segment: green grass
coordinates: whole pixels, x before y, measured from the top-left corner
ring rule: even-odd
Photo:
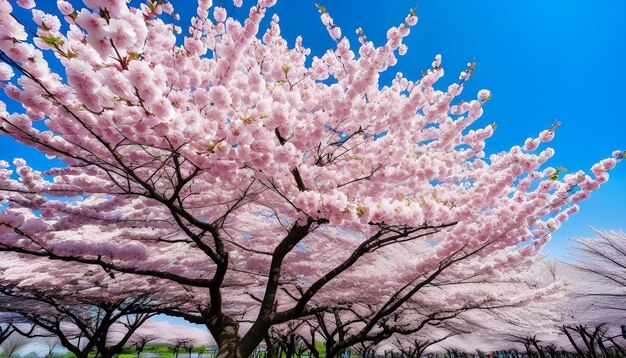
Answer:
[[[175,355],[171,346],[163,345],[150,345],[145,347],[142,353],[158,353],[160,358],[175,358]],[[212,347],[206,347],[200,346],[193,349],[192,354],[203,352],[203,358],[214,357],[208,352],[212,352]],[[118,358],[136,358],[136,355],[134,347],[129,347],[124,349],[123,353],[118,355]],[[316,342],[316,348],[319,353],[321,358],[325,358],[326,354],[325,344],[322,342]],[[64,354],[54,354],[52,358],[76,358],[70,351]],[[180,351],[178,358],[188,358],[188,353],[185,351]],[[351,354],[351,358],[358,358],[361,356],[354,354]],[[95,357],[95,351],[89,356],[91,357]],[[7,358],[4,356],[0,353],[0,358]],[[284,352],[281,357],[285,357]]]
[[[144,351],[144,353],[159,353],[159,358],[175,358],[175,354],[170,352],[162,352],[148,351]],[[126,353],[124,354],[120,354],[119,353],[118,358],[136,358],[136,354],[132,353]],[[177,356],[180,358],[186,358],[188,357],[188,353],[186,352],[182,352]],[[208,357],[208,354],[204,354],[203,357]],[[195,352],[191,354],[195,356]]]

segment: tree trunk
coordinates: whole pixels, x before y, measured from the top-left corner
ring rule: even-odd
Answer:
[[[531,358],[533,357],[533,354],[530,348],[530,344],[527,342],[525,342],[524,345],[528,357]]]
[[[545,354],[543,350],[539,345],[536,340],[531,340],[531,342],[534,347],[537,351],[538,354],[540,358],[546,358]]]
[[[604,358],[611,358],[611,356],[607,349],[602,341],[602,337],[598,336],[596,339],[597,342],[601,352]]]
[[[576,352],[579,357],[583,357],[587,356],[585,354],[578,346],[569,332],[567,328],[568,327],[563,326],[561,329],[561,330],[567,337],[571,344],[574,348],[576,351]]]
[[[207,321],[207,325],[217,344],[219,351],[216,358],[244,358],[240,352],[238,345],[240,338],[238,335],[239,324],[223,314],[218,314],[217,316],[212,318]],[[246,358],[250,355],[248,354],[245,358]]]
[[[295,339],[293,335],[291,335],[288,339],[286,343],[285,356],[287,358],[293,358],[295,351]]]
[[[315,358],[320,358],[320,356],[319,352],[316,347],[316,333],[314,329],[310,329],[310,337],[311,337],[310,341],[302,337],[302,341],[306,346],[310,352],[308,357]]]
[[[338,352],[336,351],[335,342],[331,340],[327,340],[326,345],[326,358],[334,358],[337,354]]]
[[[264,338],[266,345],[266,357],[264,358],[274,358],[276,357],[275,352],[275,348],[269,336],[270,335],[266,335],[265,340]]]
[[[579,328],[578,332],[588,350],[588,352],[587,356],[591,358],[597,358],[596,354],[593,340],[588,339],[586,329],[582,328],[584,327],[579,327]]]
[[[420,358],[423,354],[425,350],[428,347],[417,347],[415,351],[415,356],[416,358]]]
[[[117,353],[110,350],[105,349],[103,350],[99,350],[100,356],[102,358],[112,358]]]

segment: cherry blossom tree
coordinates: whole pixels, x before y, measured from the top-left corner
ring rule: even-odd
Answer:
[[[370,318],[367,327],[381,327],[397,310],[407,306],[414,295],[454,277],[464,279],[510,269],[535,258],[552,233],[579,208],[575,205],[608,180],[608,172],[625,155],[620,151],[592,166],[593,177],[581,171],[560,177],[561,171],[544,165],[555,150],[538,146],[551,140],[559,123],[507,151],[487,156],[484,149],[496,126],[471,129],[491,97],[489,90],[481,90],[475,99],[464,101],[459,97],[476,66],[473,62],[447,89],[434,89],[444,72],[439,54],[421,79],[411,80],[399,73],[390,85],[379,83],[379,74],[390,69],[407,50],[404,40],[418,20],[413,11],[387,33],[387,42],[377,47],[361,33],[355,47],[323,6],[318,6],[323,23],[337,47],[312,60],[300,37],[291,49],[281,35],[277,14],[263,34],[259,24],[277,0],[258,0],[242,23],[228,15],[224,6],[201,0],[187,35],[182,35],[171,2],[149,0],[136,9],[122,0],[87,0],[83,8],[58,0],[59,15],[31,9],[32,23],[15,15],[10,1],[0,0],[0,81],[7,99],[0,102],[0,132],[64,164],[39,172],[20,159],[0,165],[0,250],[99,268],[113,279],[125,274],[164,280],[196,294],[196,299],[167,312],[207,326],[219,345],[221,357],[248,357],[263,340],[272,326],[342,307],[349,298],[347,291],[360,290],[355,277],[371,276],[380,261],[398,260],[376,282],[387,279],[376,299],[381,311]],[[7,103],[20,103],[24,111],[10,112]],[[17,5],[33,9],[35,1],[19,1]],[[468,300],[467,307],[487,304]]]
[[[194,345],[193,339],[189,338],[178,338],[178,340],[177,338],[173,347],[173,351],[176,358],[178,358],[179,353],[181,349],[183,350],[187,350],[187,347],[190,353],[193,348],[193,343]]]
[[[187,339],[181,346],[182,349],[188,353],[188,357],[191,358],[191,354],[194,347],[194,343],[193,340]]]
[[[57,337],[62,346],[78,357],[86,357],[95,349],[104,358],[119,354],[135,331],[148,319],[154,316],[164,301],[157,301],[151,294],[156,287],[147,287],[147,282],[139,277],[120,277],[114,280],[105,271],[82,270],[85,266],[72,263],[53,263],[46,259],[31,258],[25,259],[15,254],[4,254],[4,260],[0,265],[0,310],[8,315],[15,321],[32,327],[29,331],[15,327],[19,334],[29,338],[44,337],[52,335]],[[118,333],[115,341],[111,338],[113,332]]]
[[[91,352],[96,349],[101,357],[110,357],[120,353],[133,332],[152,314],[131,314],[134,303],[124,302],[109,305],[103,304],[98,305],[74,304],[61,303],[51,299],[9,290],[3,287],[1,291],[14,297],[22,303],[0,308],[17,314],[21,317],[23,322],[29,323],[48,332],[59,338],[60,344],[78,357],[88,357]],[[119,342],[111,342],[108,336],[111,328],[115,329],[114,323],[124,325],[125,333]],[[20,331],[21,335],[31,338],[41,337],[41,333],[29,333]]]
[[[158,321],[154,319],[148,319],[135,333],[136,336],[154,336],[158,338],[152,343],[159,344],[169,345],[173,347],[180,342],[181,344],[189,340],[195,345],[205,344],[206,345],[213,345],[215,342],[208,332],[204,329],[183,325],[178,325],[163,321]],[[116,332],[112,334],[112,339],[118,339],[117,336],[121,334],[121,332]]]
[[[557,261],[543,258],[527,268],[527,276],[534,279],[517,280],[521,287],[515,291],[522,292],[533,292],[535,285],[550,287],[554,285],[555,289],[549,294],[543,294],[538,300],[527,299],[524,305],[513,305],[496,310],[473,312],[465,318],[472,329],[471,334],[463,335],[468,338],[472,337],[475,347],[485,351],[494,351],[514,349],[525,353],[529,356],[547,357],[552,356],[549,350],[556,352],[558,347],[567,346],[559,330],[569,311],[570,277],[569,272],[571,268],[567,265]]]
[[[134,346],[135,350],[136,358],[140,358],[143,351],[148,343],[155,341],[159,337],[152,335],[136,335],[133,339],[132,345]]]
[[[359,295],[350,290],[355,302],[314,314],[315,320],[306,321],[313,333],[308,334],[308,330],[299,330],[303,340],[310,347],[316,339],[325,342],[327,355],[333,356],[350,347],[359,346],[364,349],[390,342],[397,348],[397,340],[429,346],[440,342],[440,338],[462,333],[483,334],[490,343],[492,348],[502,348],[492,343],[500,337],[504,347],[510,346],[510,336],[502,337],[504,333],[510,334],[520,331],[522,326],[538,333],[540,328],[549,327],[554,331],[561,320],[560,310],[556,308],[564,293],[563,283],[547,278],[535,267],[544,268],[544,261],[540,260],[529,267],[519,267],[517,272],[512,271],[484,274],[478,274],[476,270],[467,270],[472,274],[451,276],[441,274],[428,285],[411,294],[407,300],[403,300],[406,294],[404,286],[393,291],[387,277],[383,276],[383,281],[379,282],[371,278],[370,292],[362,290]],[[388,293],[389,300],[377,304],[375,298]],[[553,310],[548,309],[549,314],[541,315],[541,311],[553,306]],[[380,272],[386,271],[381,267],[376,267]],[[421,350],[427,347],[412,346]],[[398,302],[402,303],[398,308],[394,307]],[[385,262],[387,268],[393,263]],[[402,257],[400,253],[393,257]]]
[[[568,302],[570,309],[560,328],[568,343],[577,354],[592,357],[609,354],[609,350],[614,349],[624,355],[626,346],[624,342],[626,318],[623,313],[626,308],[622,302],[626,294],[625,288],[626,280],[626,236],[619,232],[594,230],[597,238],[580,238],[572,239],[574,252],[573,263],[569,265],[569,279],[571,287]]]
[[[597,236],[596,238],[582,238],[572,239],[576,256],[575,268],[582,273],[588,283],[587,287],[581,287],[576,294],[597,300],[598,308],[618,311],[625,311],[626,307],[623,302],[626,295],[626,234],[619,232],[594,230]]]
[[[424,354],[426,349],[433,345],[441,342],[453,336],[455,333],[450,332],[437,338],[432,338],[428,337],[424,338],[416,338],[412,337],[406,340],[407,337],[399,338],[396,339],[396,346],[401,354],[401,358],[409,358],[420,357]]]

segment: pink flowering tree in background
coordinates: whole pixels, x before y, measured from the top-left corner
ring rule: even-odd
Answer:
[[[173,346],[173,350],[175,357],[176,358],[178,358],[179,353],[181,350],[186,351],[188,351],[190,355],[195,344],[194,340],[190,338],[177,338]]]
[[[177,325],[166,322],[149,319],[139,328],[134,333],[127,346],[135,345],[136,341],[141,341],[143,337],[155,337],[145,344],[149,344],[167,345],[172,347],[174,354],[185,348],[190,346],[211,345],[215,343],[213,339],[207,331],[203,329],[182,325]],[[112,333],[112,339],[117,339],[121,332]]]
[[[583,276],[588,285],[580,288],[578,294],[596,300],[599,309],[614,310],[618,314],[625,309],[623,303],[626,296],[626,234],[619,232],[593,230],[598,237],[592,238],[573,238],[575,255],[574,270]]]
[[[378,328],[369,331],[370,339],[346,345],[345,341],[354,340],[359,334],[363,325],[367,326],[368,311],[378,312],[373,306],[364,304],[362,308],[354,307],[351,313],[336,317],[329,317],[319,324],[322,337],[332,332],[330,339],[326,339],[327,352],[334,348],[328,348],[329,343],[343,348],[349,346],[358,348],[364,355],[383,352],[403,354],[413,353],[438,352],[448,349],[470,352],[475,349],[488,352],[515,347],[516,342],[530,336],[538,336],[542,339],[549,339],[551,334],[558,334],[558,325],[562,322],[563,312],[562,301],[567,289],[560,277],[552,278],[544,260],[538,260],[529,267],[520,268],[519,273],[511,270],[494,275],[475,275],[458,281],[454,278],[431,282],[432,290],[425,290],[410,300],[410,304],[397,311]]]
[[[86,357],[93,351],[97,351],[99,356],[105,358],[119,354],[136,331],[162,307],[167,307],[179,304],[171,297],[159,298],[158,293],[162,290],[170,290],[172,287],[160,287],[156,280],[124,274],[113,280],[106,271],[91,269],[85,265],[68,262],[53,262],[44,258],[27,257],[5,252],[0,267],[0,309],[14,325],[14,329],[21,335],[30,338],[57,336],[61,345],[77,357]]]
[[[157,340],[158,336],[147,334],[138,334],[133,338],[132,345],[133,346],[135,350],[136,358],[140,358],[142,353],[148,344]]]
[[[626,235],[620,232],[595,230],[596,238],[573,238],[573,263],[567,266],[567,278],[570,283],[567,314],[560,327],[560,331],[567,338],[567,342],[577,354],[584,354],[590,356],[608,355],[611,348],[622,355],[626,354],[626,321],[624,301],[626,294]]]
[[[509,287],[509,296],[526,292],[522,296],[526,298],[524,304],[510,305],[494,310],[474,310],[465,315],[466,327],[471,327],[468,333],[462,333],[445,342],[439,346],[459,348],[470,347],[486,352],[490,352],[513,349],[528,356],[551,357],[558,357],[557,349],[561,350],[565,343],[563,337],[559,335],[559,327],[563,322],[569,310],[567,302],[570,286],[568,276],[564,273],[569,269],[567,265],[560,262],[543,258],[535,262],[532,266],[526,268],[525,275],[517,277],[509,275],[503,277],[500,284]],[[550,293],[540,294],[533,299],[532,295],[537,295],[536,287],[553,287]]]
[[[0,103],[0,132],[64,164],[39,173],[21,159],[0,163],[0,249],[99,269],[116,281],[134,275],[169,283],[196,296],[166,312],[207,326],[220,348],[220,357],[248,357],[264,339],[271,327],[354,304],[353,292],[367,292],[368,280],[355,281],[354,277],[369,277],[380,286],[377,294],[366,297],[378,306],[360,337],[366,342],[369,329],[379,328],[413,303],[429,298],[439,284],[508,272],[534,260],[552,233],[579,208],[575,205],[608,180],[608,172],[623,155],[621,151],[593,166],[591,176],[579,171],[559,178],[560,171],[544,165],[555,151],[539,146],[553,138],[556,125],[508,151],[485,156],[485,141],[493,134],[494,126],[471,129],[491,95],[483,89],[474,100],[463,101],[459,98],[476,65],[471,62],[455,84],[436,90],[435,83],[444,75],[439,55],[420,79],[411,80],[398,74],[389,86],[379,83],[379,74],[388,70],[407,49],[403,41],[418,20],[413,12],[387,32],[387,41],[378,47],[361,35],[355,47],[321,5],[321,21],[338,45],[307,65],[310,52],[299,38],[292,49],[281,36],[278,16],[274,15],[266,31],[258,26],[276,0],[258,0],[242,23],[228,16],[224,7],[201,0],[186,36],[172,22],[173,6],[165,1],[150,1],[136,9],[121,0],[87,0],[83,9],[59,0],[57,15],[32,10],[33,29],[12,14],[12,2],[0,0],[0,81],[7,99]],[[9,113],[5,102],[21,103],[23,110]],[[486,303],[467,296],[463,304],[473,307]],[[18,1],[18,5],[32,9],[35,1]],[[372,271],[389,261],[388,271]]]
[[[345,304],[323,312],[315,313],[307,323],[311,328],[311,334],[301,333],[302,339],[309,347],[317,339],[325,342],[326,355],[333,356],[351,347],[370,342],[387,343],[391,341],[395,346],[398,338],[405,342],[420,342],[428,346],[412,347],[421,350],[450,336],[465,332],[475,332],[482,322],[501,322],[491,332],[483,331],[484,336],[493,340],[505,325],[496,318],[515,314],[528,317],[527,326],[547,325],[555,328],[559,320],[546,314],[540,322],[533,321],[538,317],[528,316],[528,311],[546,309],[548,300],[554,301],[563,296],[564,287],[557,281],[546,281],[529,274],[529,267],[519,267],[519,272],[514,272],[513,268],[505,272],[478,274],[473,270],[471,274],[454,275],[440,274],[408,299],[400,307],[393,307],[406,294],[403,286],[394,291],[394,287],[387,282],[379,282],[370,276],[368,285],[363,285],[362,291],[368,286],[373,292],[351,292],[354,303],[350,305]],[[397,253],[393,257],[400,258],[403,254]],[[396,261],[405,264],[409,259]],[[380,299],[388,296],[388,301]],[[399,270],[387,270],[394,273]]]
[[[432,337],[408,337],[408,336],[396,338],[395,347],[400,353],[402,357],[412,358],[413,357],[421,357],[425,353],[426,349],[451,337],[456,333],[451,332],[441,334],[438,336],[433,335]],[[368,357],[365,354],[364,357]]]

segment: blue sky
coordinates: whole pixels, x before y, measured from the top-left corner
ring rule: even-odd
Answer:
[[[409,51],[382,79],[387,82],[399,71],[409,78],[418,78],[420,70],[428,68],[435,54],[442,54],[446,75],[440,82],[440,88],[454,82],[469,61],[477,60],[477,70],[465,88],[464,97],[469,98],[482,88],[491,89],[493,97],[486,105],[485,114],[475,125],[483,126],[496,121],[499,129],[488,142],[486,152],[505,150],[550,127],[556,117],[562,124],[550,145],[557,151],[550,165],[567,167],[570,171],[588,170],[593,163],[610,155],[613,150],[626,149],[625,131],[626,127],[626,71],[623,60],[626,55],[626,1],[531,0],[517,1],[424,0],[419,2],[394,0],[378,1],[316,0],[328,9],[336,24],[356,43],[355,28],[363,27],[368,38],[379,45],[384,41],[387,28],[400,23],[410,8],[415,8],[420,21],[407,40]],[[626,230],[626,161],[611,172],[611,180],[583,203],[579,212],[555,234],[547,249],[553,256],[562,257],[569,236],[593,236],[589,227]],[[333,44],[319,18],[313,0],[280,0],[270,13],[279,13],[284,37],[292,44],[297,35],[303,35],[305,46],[312,48],[312,53],[320,55]],[[7,138],[0,137],[0,159],[10,160],[14,157],[25,157],[35,168],[44,169],[50,165],[43,156],[14,143]],[[181,25],[196,10],[189,0],[173,0],[182,17]],[[42,8],[52,8],[55,2],[38,0]],[[248,13],[245,9],[235,9],[236,15]],[[244,8],[252,3],[244,0]]]

